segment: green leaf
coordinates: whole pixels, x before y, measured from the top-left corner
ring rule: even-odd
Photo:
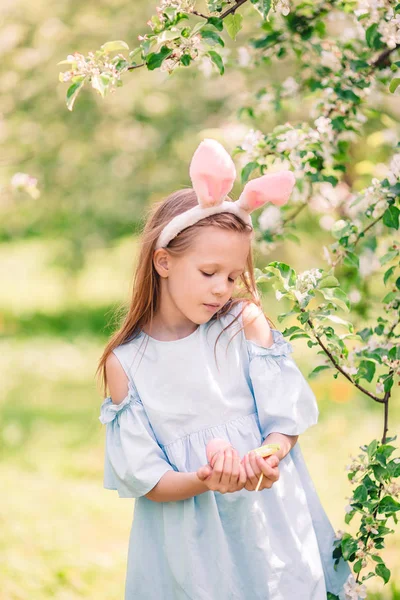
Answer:
[[[288,329],[285,329],[283,332],[284,337],[288,337],[295,333],[302,333],[305,331],[300,328],[301,327],[295,326],[293,326]]]
[[[219,72],[222,76],[224,73],[224,65],[221,57],[217,52],[209,50],[208,54],[212,61],[217,67],[219,71]]]
[[[265,267],[265,272],[270,272],[274,274],[280,278],[282,282],[287,283],[291,286],[295,284],[296,272],[290,266],[282,262],[274,261],[270,263]]]
[[[362,559],[358,559],[354,564],[353,569],[355,573],[359,573],[361,571],[362,567]]]
[[[391,250],[388,252],[380,258],[380,262],[382,266],[383,265],[390,261],[398,256],[398,251],[396,250]]]
[[[75,101],[84,84],[85,78],[86,77],[82,77],[82,80],[74,83],[68,88],[66,96],[66,102],[68,110],[72,111]]]
[[[200,33],[201,37],[207,41],[210,41],[214,43],[212,44],[218,44],[222,46],[222,47],[226,46],[222,38],[215,31],[207,29],[202,29]]]
[[[272,4],[271,0],[251,0],[251,2],[264,19],[267,19],[271,8],[271,4]]]
[[[357,255],[349,251],[347,251],[343,261],[345,265],[355,268],[359,269],[359,259]]]
[[[378,29],[378,25],[377,23],[373,23],[366,31],[366,39],[367,43],[370,48],[375,48],[379,47],[380,33],[379,35]]]
[[[238,33],[242,27],[243,16],[239,13],[233,14],[232,13],[224,19],[225,23],[226,29],[231,39],[235,40]]]
[[[388,513],[397,512],[400,508],[400,503],[396,501],[393,497],[389,496],[384,496],[386,497],[382,498],[379,504],[378,512],[383,513]]]
[[[382,303],[385,304],[389,303],[396,299],[398,295],[396,292],[390,292],[383,298]]]
[[[242,184],[245,184],[248,180],[252,172],[259,166],[257,162],[251,162],[246,164],[243,168],[241,172],[241,180]]]
[[[108,88],[109,80],[110,79],[102,77],[102,75],[93,75],[91,82],[92,88],[99,92],[102,97],[103,99]]]
[[[166,42],[171,41],[177,39],[181,37],[181,32],[178,30],[165,29],[157,38],[159,44],[163,44]]]
[[[353,495],[354,501],[359,502],[363,502],[367,500],[368,495],[366,486],[362,484],[356,488]]]
[[[395,269],[395,266],[392,266],[385,272],[383,281],[384,281],[385,286],[388,280],[391,276],[393,273]]]
[[[358,375],[357,376],[357,380],[360,379],[364,379],[370,382],[373,380],[375,374],[376,366],[374,362],[370,361],[361,361],[359,367]]]
[[[167,47],[168,46],[163,46],[158,53],[150,53],[146,58],[146,62],[148,70],[154,70],[160,67],[163,61],[172,54],[173,50]]]
[[[368,445],[367,450],[368,457],[370,461],[374,455],[377,449],[378,445],[378,441],[376,440],[372,440],[372,442]]]
[[[397,77],[392,80],[389,86],[389,91],[392,93],[394,93],[399,85],[400,85],[400,78]]]
[[[333,275],[330,275],[323,277],[319,280],[318,285],[318,289],[327,288],[331,288],[339,286],[339,282]]]
[[[192,60],[191,56],[189,54],[185,54],[181,56],[180,61],[184,66],[188,66]]]
[[[331,366],[327,365],[320,365],[313,369],[313,370],[309,375],[308,377],[310,378],[314,378],[318,375],[317,374],[324,370],[331,369]]]
[[[399,218],[400,210],[395,206],[393,205],[388,207],[383,215],[383,223],[388,227],[393,228],[397,230],[399,227]]]
[[[113,41],[107,42],[101,46],[101,50],[106,53],[119,51],[120,50],[129,50],[129,47],[127,43],[121,40],[117,40],[119,41]]]
[[[330,592],[327,592],[327,600],[339,600],[339,596],[336,595]]]
[[[357,550],[357,541],[349,534],[344,534],[342,540],[341,546],[342,548],[342,552],[344,560],[348,560],[351,555]]]
[[[224,26],[223,22],[220,18],[216,17],[209,17],[207,21],[207,23],[215,27],[218,31],[222,31]],[[226,21],[230,15],[227,15],[229,16],[225,18],[225,23]]]
[[[384,581],[385,584],[389,581],[391,574],[390,570],[383,564],[379,563],[376,567],[375,571],[377,575],[381,577]]]

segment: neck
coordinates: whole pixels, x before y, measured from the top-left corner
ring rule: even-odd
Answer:
[[[171,341],[180,339],[189,335],[197,329],[198,325],[190,320],[181,312],[173,301],[166,286],[166,282],[162,279],[161,284],[161,298],[158,310],[153,318],[152,323],[148,322],[141,328],[145,333],[161,341]]]

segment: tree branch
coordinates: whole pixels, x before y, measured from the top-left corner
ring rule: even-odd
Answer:
[[[237,9],[242,5],[248,1],[246,0],[236,0],[236,4],[232,7],[226,10],[220,17],[221,20],[230,14],[234,14]]]
[[[388,402],[384,399],[387,397],[381,398],[377,397],[355,381],[346,373],[335,359],[331,353],[326,347],[317,333],[311,319],[308,319],[307,322],[311,329],[315,338],[320,346],[327,355],[334,366],[345,378],[362,392],[370,397],[375,401],[379,403],[383,403]],[[305,310],[300,309],[304,314]]]
[[[380,54],[376,60],[371,63],[371,66],[375,68],[378,67],[382,66],[386,66],[385,64],[386,60],[390,55],[391,53],[400,48],[400,44],[398,44],[393,48],[388,48]]]

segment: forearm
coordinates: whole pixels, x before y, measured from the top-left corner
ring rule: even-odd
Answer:
[[[298,439],[299,435],[293,436],[283,434],[276,432],[272,432],[264,440],[262,445],[274,443],[279,443],[281,447],[279,451],[276,454],[281,461],[290,451],[296,443]]]
[[[168,502],[184,500],[198,495],[210,490],[197,476],[196,472],[183,473],[170,470],[164,474],[154,488],[147,493],[146,497],[155,502]]]

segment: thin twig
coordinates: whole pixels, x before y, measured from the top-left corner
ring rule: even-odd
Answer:
[[[387,397],[381,398],[377,397],[351,378],[342,368],[339,364],[335,359],[331,353],[326,347],[317,333],[311,319],[308,319],[307,322],[312,330],[315,337],[318,343],[323,350],[327,355],[337,370],[351,383],[361,391],[370,397],[375,401],[379,403],[384,403],[386,402],[385,398]],[[302,312],[307,312],[303,309],[301,309]]]
[[[295,218],[296,218],[299,213],[307,207],[308,203],[309,202],[304,202],[306,203],[301,204],[299,208],[291,214],[288,218],[283,220],[282,225],[285,225],[291,221]]]

